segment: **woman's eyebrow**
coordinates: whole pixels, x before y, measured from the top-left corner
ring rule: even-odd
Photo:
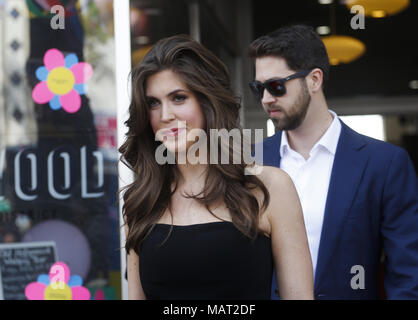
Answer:
[[[165,96],[169,97],[172,96],[180,92],[184,92],[187,93],[187,90],[185,89],[176,89],[170,92]],[[157,99],[157,100],[159,99],[152,95],[145,95],[145,98],[148,99]]]
[[[180,92],[186,92],[186,90],[184,89],[176,89],[172,91],[168,94],[167,95],[167,96],[171,96],[176,94]]]

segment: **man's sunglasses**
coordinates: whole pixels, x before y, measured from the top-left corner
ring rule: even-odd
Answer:
[[[272,95],[278,97],[283,96],[286,92],[285,82],[293,79],[307,76],[312,70],[303,70],[284,78],[272,79],[268,80],[263,83],[259,81],[253,81],[249,83],[250,88],[254,95],[257,100],[261,101],[263,97],[264,89],[266,89]]]

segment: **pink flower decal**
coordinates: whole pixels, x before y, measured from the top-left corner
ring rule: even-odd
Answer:
[[[57,262],[50,268],[49,275],[43,274],[39,275],[37,281],[27,285],[25,289],[25,294],[28,300],[90,300],[90,291],[86,288],[82,286],[82,279],[80,276],[76,275],[71,276],[69,267],[64,262]]]
[[[35,102],[39,104],[44,104],[48,102],[52,110],[57,110],[62,107],[67,113],[75,113],[81,108],[81,99],[80,95],[85,94],[85,82],[89,80],[93,74],[93,70],[90,64],[83,62],[79,62],[77,57],[73,52],[64,57],[63,53],[57,49],[49,49],[44,56],[44,66],[39,67],[36,71],[36,76],[41,82],[36,85],[32,92],[32,97]]]

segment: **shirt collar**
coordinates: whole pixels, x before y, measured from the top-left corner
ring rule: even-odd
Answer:
[[[285,151],[289,148],[291,149],[288,142],[287,135],[285,130],[283,130],[281,136],[280,154],[281,158],[283,158]]]
[[[311,154],[319,145],[323,147],[327,150],[333,155],[335,155],[341,130],[341,124],[336,113],[330,109],[329,111],[333,117],[333,121],[327,130],[320,139],[313,147],[311,150]],[[292,150],[289,144],[286,132],[283,129],[281,137],[280,156],[283,157],[285,153],[288,149]]]
[[[329,111],[333,117],[333,120],[331,124],[327,130],[320,139],[315,145],[312,149],[313,150],[315,149],[317,145],[320,145],[324,147],[333,155],[335,155],[341,130],[341,124],[336,113],[334,111],[330,110]]]

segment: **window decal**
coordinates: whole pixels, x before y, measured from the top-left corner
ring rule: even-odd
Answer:
[[[39,104],[43,104],[48,103],[52,110],[58,110],[62,108],[69,113],[75,113],[81,108],[81,95],[85,94],[86,90],[84,83],[92,77],[93,73],[93,69],[91,65],[85,62],[79,62],[76,54],[70,53],[65,58],[61,51],[53,48],[48,50],[44,56],[44,65],[36,69],[36,76],[41,82],[36,85],[32,92],[32,97],[35,102]]]

